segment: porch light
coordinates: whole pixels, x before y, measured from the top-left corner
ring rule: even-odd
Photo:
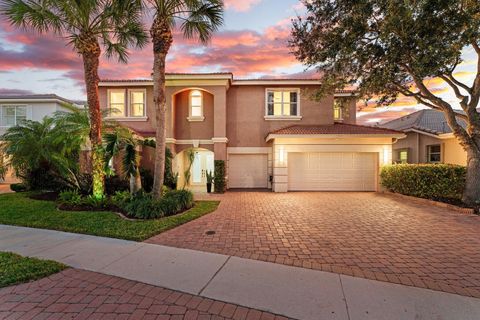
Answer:
[[[280,147],[279,152],[279,162],[282,163],[284,162],[285,158],[285,152],[284,147]]]
[[[386,148],[384,148],[383,151],[383,163],[384,165],[388,164],[389,160],[389,150]]]

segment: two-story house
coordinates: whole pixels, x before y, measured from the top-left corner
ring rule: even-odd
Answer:
[[[1,142],[1,136],[5,133],[8,128],[16,125],[26,120],[41,121],[44,117],[53,115],[57,111],[66,111],[66,109],[62,106],[66,104],[82,107],[82,103],[69,100],[54,94],[34,94],[30,95],[0,95],[0,144]],[[11,183],[17,181],[12,172],[9,172],[1,182]],[[0,160],[2,160],[2,156],[0,153]]]
[[[393,130],[355,125],[356,119],[355,92],[342,91],[317,101],[310,97],[321,84],[319,80],[304,79],[236,80],[231,73],[211,73],[207,74],[166,74],[167,109],[167,144],[175,156],[173,165],[179,176],[179,186],[184,183],[182,174],[187,166],[185,150],[194,147],[195,155],[188,184],[192,186],[205,184],[206,171],[213,170],[213,159],[226,160],[228,188],[270,188],[276,192],[308,190],[373,191],[378,189],[378,177],[380,165],[391,163],[392,143],[403,137],[403,133]],[[155,137],[155,112],[153,104],[153,82],[149,80],[102,80],[99,87],[101,106],[112,110],[112,116],[144,137]]]

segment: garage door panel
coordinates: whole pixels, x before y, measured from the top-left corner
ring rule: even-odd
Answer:
[[[376,154],[372,153],[289,153],[289,174],[288,178],[289,190],[296,191],[306,190],[321,191],[375,191],[376,187]]]
[[[268,188],[268,176],[267,172],[268,168],[268,158],[266,154],[243,154],[239,155],[235,154],[229,154],[229,188]]]

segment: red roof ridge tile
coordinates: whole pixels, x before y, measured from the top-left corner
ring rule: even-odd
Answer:
[[[268,134],[283,134],[287,135],[292,134],[300,135],[307,134],[375,134],[403,134],[403,132],[395,130],[385,128],[361,125],[336,122],[331,124],[305,125],[292,125],[272,131]]]

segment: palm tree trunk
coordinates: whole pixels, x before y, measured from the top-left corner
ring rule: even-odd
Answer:
[[[89,111],[90,121],[90,133],[89,135],[92,147],[91,158],[93,185],[93,197],[100,198],[104,196],[105,181],[104,162],[102,148],[102,121],[99,98],[98,91],[98,87],[99,79],[98,75],[99,59],[101,51],[97,41],[93,40],[83,47],[80,52],[82,55],[84,66],[85,81]]]
[[[166,21],[156,16],[150,31],[153,43],[154,61],[153,71],[154,93],[154,101],[156,125],[156,145],[155,154],[154,177],[154,182],[152,192],[154,197],[158,199],[162,197],[162,187],[164,182],[165,160],[166,136],[166,114],[167,108],[166,103],[165,82],[166,58],[173,39],[170,27]]]

